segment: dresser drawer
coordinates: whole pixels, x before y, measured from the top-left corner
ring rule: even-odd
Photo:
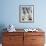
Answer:
[[[23,36],[23,32],[4,32],[3,35],[8,36]]]
[[[4,37],[3,40],[3,46],[23,46],[23,37],[21,36],[15,36],[11,37],[13,36],[7,36],[9,37]]]
[[[44,36],[46,34],[43,32],[26,32],[25,31],[24,36],[32,36],[30,35],[35,36]]]
[[[32,43],[35,44],[43,44],[44,42],[44,36],[32,36]]]
[[[11,44],[4,44],[1,46],[15,46],[17,45]]]
[[[4,44],[1,46],[23,46],[23,44],[21,43],[17,44],[19,43],[15,44],[17,43],[11,43],[13,44],[7,43],[9,44]]]
[[[44,46],[44,44],[33,44],[30,46]]]
[[[18,41],[20,42],[23,41],[23,36],[4,36],[3,39],[3,43],[14,43]]]

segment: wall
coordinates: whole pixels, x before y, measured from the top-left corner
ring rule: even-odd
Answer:
[[[30,0],[25,0],[27,1],[23,0],[1,0],[1,9],[0,22],[0,26],[2,24],[6,26],[10,24],[12,24],[17,28],[27,28],[31,27],[29,28],[33,27],[37,27],[38,25],[36,17],[36,15],[33,16],[35,16],[34,19],[34,23],[20,23],[19,20],[19,5],[32,5],[32,1]],[[35,10],[35,12],[36,12],[36,11]]]
[[[19,5],[32,5],[32,3],[33,5],[32,0],[25,0],[27,1],[23,0],[0,0],[1,7],[0,12],[1,12],[0,17],[0,26],[2,23],[3,27],[5,25],[6,26],[10,24],[12,24],[17,28],[27,28],[31,27],[29,28],[34,27],[39,27],[39,25],[42,27],[46,28],[46,22],[43,20],[46,20],[46,12],[45,14],[46,10],[46,5],[45,7],[46,1],[41,0],[43,1],[39,0],[37,0],[36,3],[33,4],[35,4],[34,9],[34,23],[20,23],[19,20]]]

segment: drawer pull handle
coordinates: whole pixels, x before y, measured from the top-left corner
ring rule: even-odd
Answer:
[[[31,40],[35,40],[37,39],[33,39]]]
[[[13,38],[8,38],[11,40],[13,40]]]

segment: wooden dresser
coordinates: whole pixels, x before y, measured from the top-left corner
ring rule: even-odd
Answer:
[[[45,39],[44,35],[45,37],[44,33],[45,34],[44,32],[3,32],[3,40],[2,45],[5,46],[44,46],[44,40],[45,42],[44,38]]]

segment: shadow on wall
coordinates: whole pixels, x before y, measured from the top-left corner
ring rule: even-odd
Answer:
[[[6,31],[2,30],[6,27],[5,26],[4,24],[0,24],[0,43],[2,43],[2,38],[3,34],[2,33]]]

